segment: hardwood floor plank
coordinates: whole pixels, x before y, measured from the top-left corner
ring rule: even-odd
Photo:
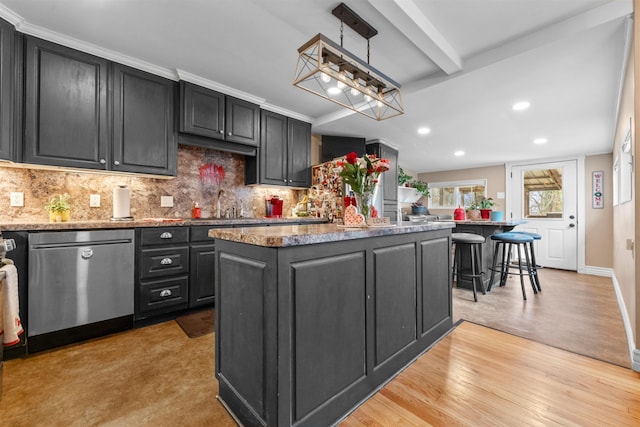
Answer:
[[[340,425],[346,427],[366,425],[371,426],[405,425],[464,426],[512,426],[517,425],[546,426],[550,425],[603,426],[640,426],[640,374],[627,369],[468,322],[464,322],[344,420]]]

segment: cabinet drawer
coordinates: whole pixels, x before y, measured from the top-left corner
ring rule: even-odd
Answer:
[[[171,307],[172,310],[180,308],[186,308],[188,303],[188,276],[180,276],[175,278],[150,281],[141,284],[140,288],[139,309],[139,313],[142,313],[159,310],[165,308]]]
[[[215,239],[208,237],[209,230],[216,228],[229,228],[232,226],[207,225],[209,226],[192,226],[190,233],[190,242],[204,242],[213,243]]]
[[[171,275],[183,274],[188,272],[189,260],[189,250],[188,246],[181,246],[177,247],[152,249],[143,249],[141,252],[141,269],[139,274],[141,279],[157,277],[163,277]]]
[[[141,228],[141,246],[162,244],[187,243],[189,239],[189,227],[161,227],[155,228]]]

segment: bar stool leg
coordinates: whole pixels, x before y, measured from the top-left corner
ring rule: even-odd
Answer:
[[[527,270],[530,282],[531,285],[535,295],[536,294],[538,293],[534,278],[535,274],[535,271],[533,266],[531,263],[529,251],[527,250],[527,246],[525,243],[524,248],[527,266]]]
[[[541,288],[539,278],[537,272],[537,265],[535,257],[534,244],[534,242],[530,242],[530,250],[532,266],[532,269],[534,273],[535,280],[536,286],[538,291],[541,291]]]
[[[473,292],[474,301],[477,302],[476,278],[475,276],[476,270],[477,272],[476,261],[475,252],[473,246],[475,245],[470,245],[470,249],[471,267],[471,280]]]
[[[486,290],[484,285],[483,276],[483,272],[478,267],[478,271],[474,271],[474,280],[478,280],[480,285],[480,289],[483,295],[486,295]],[[476,264],[479,267],[481,267],[482,254],[481,253],[482,249],[480,245],[474,244],[471,250],[475,250]]]
[[[497,258],[501,247],[501,243],[499,242],[495,242],[494,247],[494,251],[493,258],[492,267],[490,271],[490,278],[488,287],[487,291],[491,291],[491,290],[496,272],[497,262]]]
[[[510,262],[511,264],[511,259],[512,243],[503,243],[503,261],[501,271],[500,286],[502,287],[506,285],[506,281],[508,277],[509,267]]]
[[[520,244],[517,244],[518,254],[518,270],[519,268],[521,287],[523,295],[523,299],[525,300],[527,299],[525,290],[522,265],[521,246]],[[528,260],[528,255],[527,258]]]

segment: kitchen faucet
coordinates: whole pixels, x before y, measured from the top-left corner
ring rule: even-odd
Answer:
[[[221,212],[221,206],[220,201],[224,191],[223,189],[220,189],[218,192],[216,207],[216,218],[220,219],[221,217],[222,219]]]

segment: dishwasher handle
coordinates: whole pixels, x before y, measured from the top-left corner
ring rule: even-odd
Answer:
[[[129,239],[116,239],[112,240],[91,241],[83,242],[72,242],[60,243],[42,244],[38,244],[30,246],[30,249],[55,249],[65,247],[74,247],[95,246],[102,245],[123,244],[127,244],[133,242]]]

